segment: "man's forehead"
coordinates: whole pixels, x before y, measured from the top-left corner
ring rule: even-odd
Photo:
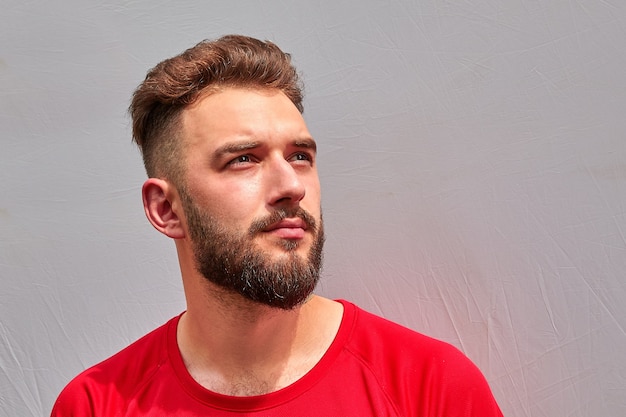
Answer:
[[[274,136],[287,136],[292,140],[301,142],[301,146],[313,147],[314,143],[302,115],[288,97],[278,89],[249,89],[229,88],[217,91],[202,98],[184,109],[181,113],[181,128],[188,144],[192,144],[199,140],[205,141],[209,139],[219,142],[239,142],[262,141]]]

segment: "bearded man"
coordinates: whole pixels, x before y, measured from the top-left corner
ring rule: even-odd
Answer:
[[[502,416],[482,373],[458,349],[370,314],[343,300],[334,301],[313,294],[320,275],[324,237],[315,141],[302,118],[302,90],[290,57],[272,43],[233,34],[214,41],[205,41],[155,66],[134,93],[130,111],[133,121],[133,135],[142,152],[148,178],[142,189],[145,213],[154,228],[175,241],[187,305],[186,311],[110,358],[78,375],[60,394],[51,416],[369,416]]]

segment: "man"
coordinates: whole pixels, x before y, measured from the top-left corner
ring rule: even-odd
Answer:
[[[76,377],[59,396],[51,416],[359,416],[502,416],[483,376],[473,364],[455,348],[372,315],[347,302],[329,300],[312,294],[319,277],[324,237],[316,156],[316,145],[302,117],[302,93],[290,57],[273,44],[241,36],[229,36],[200,44],[155,66],[135,92],[130,110],[133,120],[133,137],[140,147],[149,178],[141,189],[147,218],[158,231],[175,240],[188,310],[117,354]]]

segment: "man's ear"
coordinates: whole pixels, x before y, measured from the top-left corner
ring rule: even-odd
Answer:
[[[143,183],[142,192],[143,203],[146,216],[152,225],[160,232],[173,239],[180,239],[186,236],[184,227],[180,217],[181,213],[177,212],[181,210],[178,194],[172,184],[165,180],[156,178],[150,178]]]

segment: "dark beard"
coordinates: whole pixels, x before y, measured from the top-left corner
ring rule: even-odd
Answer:
[[[247,233],[240,235],[224,230],[218,223],[196,205],[188,193],[182,191],[181,195],[197,269],[206,279],[228,291],[239,294],[250,300],[270,306],[287,310],[302,304],[315,289],[320,275],[324,237],[322,221],[318,226],[314,218],[303,209],[291,210],[280,209],[265,218],[253,222]],[[284,259],[273,261],[268,254],[256,247],[253,240],[265,228],[287,217],[298,217],[305,221],[308,232],[313,234],[314,240],[306,259],[302,259],[294,250],[299,246],[298,241],[282,239],[282,245],[286,252]]]

